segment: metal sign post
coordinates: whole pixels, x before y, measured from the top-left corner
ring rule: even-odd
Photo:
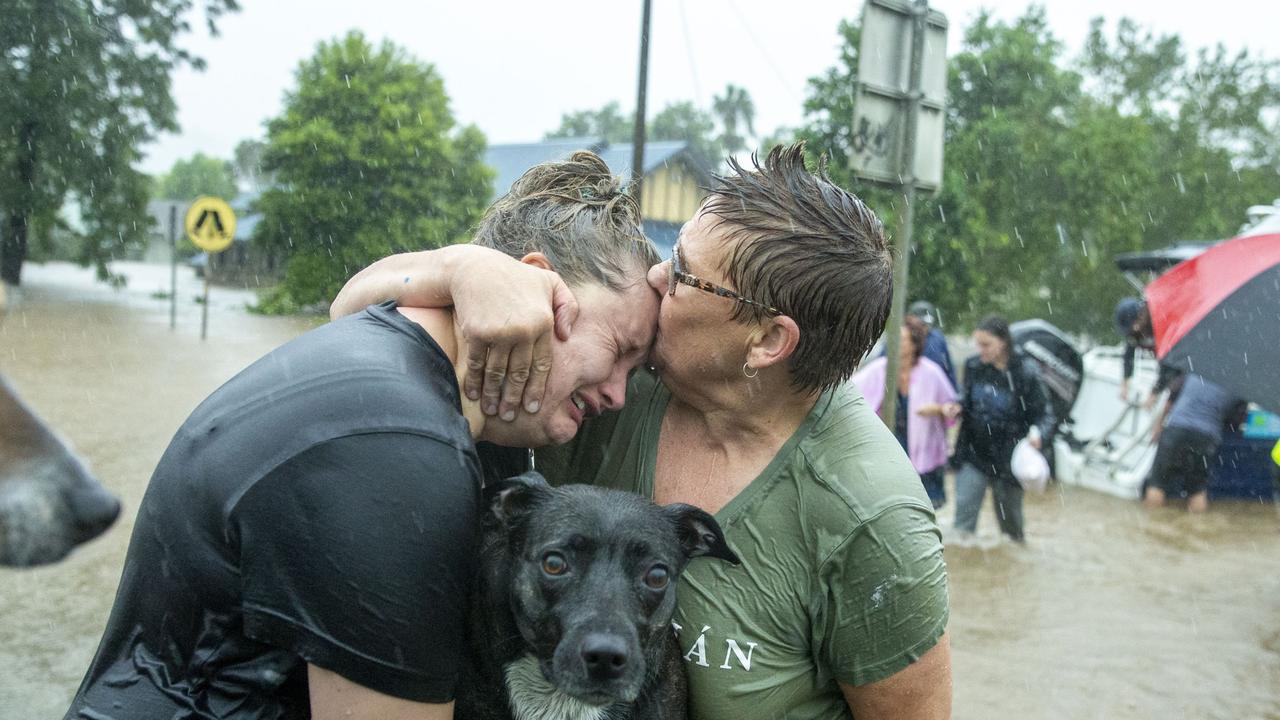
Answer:
[[[171,254],[171,282],[170,305],[170,330],[176,329],[176,286],[177,264],[177,204],[169,204],[169,228],[168,232]]]
[[[908,290],[908,278],[916,189],[936,191],[941,185],[946,76],[945,49],[947,23],[945,16],[928,8],[927,0],[917,0],[910,4],[897,0],[868,0],[863,12],[859,52],[858,91],[853,122],[854,132],[852,162],[854,171],[863,179],[897,188],[904,195],[903,217],[895,244],[894,294],[886,334],[886,387],[880,415],[888,426],[895,427],[900,334]]]
[[[185,218],[185,230],[195,245],[206,252],[206,261],[204,271],[204,284],[201,333],[201,340],[206,339],[207,333],[210,281],[213,270],[213,255],[227,249],[233,242],[236,225],[236,218],[230,206],[222,199],[209,196],[199,197],[188,209]]]

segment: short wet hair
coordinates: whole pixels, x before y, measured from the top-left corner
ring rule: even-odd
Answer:
[[[571,286],[595,283],[617,292],[638,282],[644,282],[644,273],[662,260],[652,242],[643,235],[639,206],[596,153],[578,150],[566,160],[541,163],[527,170],[513,185],[510,191],[493,202],[482,218],[473,237],[473,243],[498,250],[518,259],[536,251],[546,256],[555,271]]]
[[[718,217],[733,244],[723,271],[741,294],[791,317],[800,328],[800,342],[788,362],[792,386],[803,392],[828,390],[848,380],[885,328],[893,293],[893,253],[880,220],[859,198],[830,181],[821,158],[816,173],[806,169],[804,143],[773,147],[762,164],[754,153],[749,169],[730,158],[731,175],[718,176],[703,210]],[[764,318],[760,308],[739,303],[733,316],[738,320]]]

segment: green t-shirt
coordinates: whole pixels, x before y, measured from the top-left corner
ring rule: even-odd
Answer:
[[[739,566],[702,558],[691,563],[680,582],[675,621],[689,674],[691,716],[697,720],[773,718],[850,718],[850,712],[836,681],[858,686],[885,678],[906,667],[935,645],[946,628],[950,610],[941,538],[929,500],[900,445],[851,384],[825,394],[766,469],[715,515],[743,563]],[[658,434],[670,393],[652,375],[641,371],[631,383],[625,410],[590,421],[571,445],[537,452],[537,467],[555,483],[589,483],[652,495]]]

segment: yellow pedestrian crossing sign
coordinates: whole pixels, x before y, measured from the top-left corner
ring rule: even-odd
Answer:
[[[234,213],[228,204],[220,198],[209,196],[203,196],[196,199],[188,209],[185,218],[185,229],[188,236],[198,248],[211,253],[220,252],[228,248],[233,242],[236,226],[236,219]]]

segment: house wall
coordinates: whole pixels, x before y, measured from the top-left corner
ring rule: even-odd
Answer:
[[[646,176],[643,181],[641,211],[646,221],[666,222],[682,224],[691,218],[707,193],[698,187],[697,176],[683,161],[675,161],[664,166]]]
[[[214,270],[213,280],[219,284],[237,286],[254,289],[271,286],[283,280],[284,264],[279,261],[274,252],[267,252],[245,240],[237,240],[227,250],[212,255],[212,262]]]

